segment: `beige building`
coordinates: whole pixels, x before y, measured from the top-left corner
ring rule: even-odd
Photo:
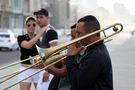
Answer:
[[[23,22],[23,17],[22,4],[22,0],[0,0],[0,31],[5,31],[10,30],[17,33],[18,32],[22,31],[23,30],[19,30],[23,28],[23,24],[22,20]]]
[[[66,28],[68,26],[69,20],[69,0],[48,0],[49,6],[49,8],[48,8],[50,12],[51,16],[51,21],[50,21],[55,27],[56,28],[60,29],[61,28]]]
[[[51,19],[50,18],[50,22],[56,29],[67,28],[69,27],[69,21],[70,23],[69,19],[70,15],[69,11],[70,12],[69,8],[70,4],[69,6],[69,0],[0,0],[0,31],[3,31],[10,30],[14,32],[18,35],[18,34],[22,34],[23,32],[24,25],[23,24],[24,20],[28,15],[32,15],[35,10],[39,10],[41,8],[45,8],[49,10]]]

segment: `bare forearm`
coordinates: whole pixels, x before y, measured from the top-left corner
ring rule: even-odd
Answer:
[[[30,49],[36,42],[37,44],[37,42],[44,32],[45,32],[46,28],[46,27],[42,28],[41,28],[40,32],[34,37],[30,40],[28,41],[23,41],[21,44],[22,47],[25,48]]]
[[[37,44],[37,42],[41,36],[43,34],[39,33],[35,36],[35,37],[28,41],[23,41],[21,44],[22,47],[25,48],[30,49],[36,42]]]
[[[56,68],[55,66],[51,66],[47,69],[48,71],[48,72],[56,76],[58,76],[63,77],[67,75],[67,73],[66,66],[64,66],[61,68]]]

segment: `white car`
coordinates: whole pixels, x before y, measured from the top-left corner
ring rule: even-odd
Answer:
[[[18,45],[17,40],[15,37],[14,33],[12,32],[0,32],[0,50],[5,49],[7,49],[11,51],[14,50],[18,50],[19,49]]]

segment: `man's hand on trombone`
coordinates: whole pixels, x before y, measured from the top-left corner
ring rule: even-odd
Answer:
[[[80,52],[83,48],[81,46],[79,47],[78,48],[76,44],[71,44],[73,45],[68,46],[67,55],[68,56],[76,55],[80,53]]]
[[[37,65],[33,66],[37,68],[42,68],[45,67],[45,66],[42,61],[41,57],[37,57],[37,58],[35,58],[32,60],[32,64],[34,64],[34,63],[38,63]],[[39,63],[38,62],[39,62]]]

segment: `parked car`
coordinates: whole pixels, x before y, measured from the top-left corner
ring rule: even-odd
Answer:
[[[16,37],[15,36],[13,32],[0,32],[0,50],[5,49],[7,49],[11,51],[14,50],[18,50],[19,48]]]

